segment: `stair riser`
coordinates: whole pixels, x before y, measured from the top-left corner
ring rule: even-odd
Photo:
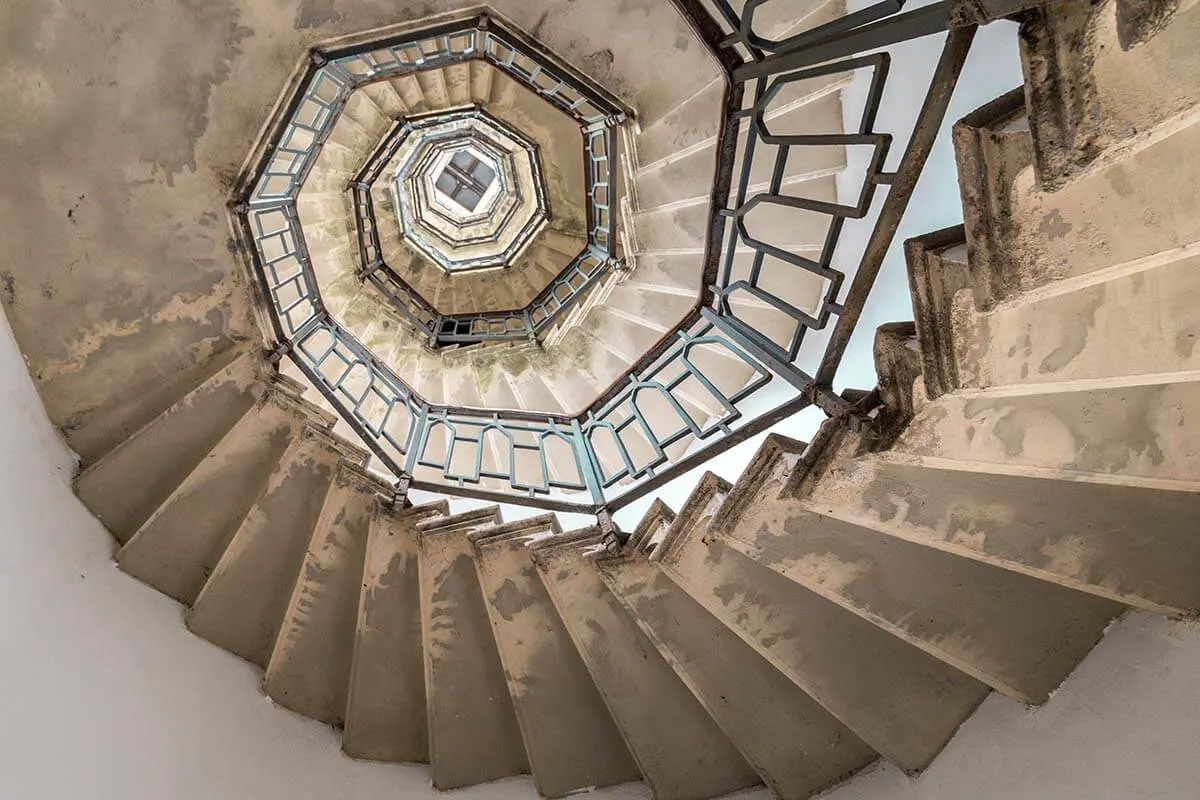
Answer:
[[[467,535],[469,527],[458,530],[420,535],[420,574],[423,640],[430,744],[434,787],[446,790],[525,773],[529,769],[513,707],[482,596]]]
[[[1192,256],[1072,291],[1040,299],[1031,298],[1020,305],[972,317],[969,308],[957,315],[958,324],[956,361],[963,385],[984,387],[1009,384],[1029,384],[1186,371],[1200,369],[1200,257]],[[1158,342],[1161,346],[1147,347],[1148,342]]]
[[[1200,610],[1200,598],[1192,568],[1200,553],[1187,525],[1179,524],[1200,512],[1200,493],[1169,491],[954,468],[954,461],[928,465],[881,460],[847,464],[840,480],[818,488],[810,500],[815,507],[863,525],[970,557],[1152,610],[1180,613]]]
[[[352,757],[393,762],[428,762],[429,755],[421,629],[418,559],[415,526],[419,521],[446,515],[448,508],[446,502],[396,515],[377,506],[371,524],[364,567],[345,725],[342,743],[343,751]]]
[[[757,782],[757,777],[658,653],[617,599],[605,586],[595,565],[576,556],[540,564],[541,573],[554,602],[609,709],[655,797],[665,800],[694,800],[724,794]]]
[[[1119,477],[1127,483],[1156,484],[1177,483],[1180,489],[1193,492],[1200,481],[1200,431],[1191,421],[1200,416],[1200,373],[1182,373],[1172,377],[1195,378],[1184,382],[1157,382],[1113,387],[1083,383],[1073,390],[1026,394],[991,393],[947,395],[920,411],[896,446],[903,453],[1033,470],[1061,470],[1087,480],[1087,475]]]
[[[270,405],[249,412],[193,471],[117,555],[122,570],[188,606],[192,604],[248,512],[263,491],[274,468],[298,432],[300,422]]]
[[[305,434],[289,449],[269,481],[266,488],[247,515],[185,618],[190,631],[265,669],[289,603],[310,540],[341,453],[322,440]]]
[[[538,791],[544,797],[559,797],[590,786],[604,786],[636,780],[641,776],[551,601],[522,540],[509,538],[501,540],[482,539],[476,543],[476,566],[493,629]]]
[[[719,538],[709,537],[707,544],[696,535],[662,563],[663,570],[693,598],[888,761],[906,770],[923,769],[988,692],[984,685],[733,550]]]
[[[326,496],[324,506],[313,533],[266,671],[264,690],[277,703],[319,721],[338,726],[344,721],[355,629],[371,509],[380,489],[372,480],[341,467]]]
[[[260,379],[258,355],[251,353],[243,356],[185,397],[78,477],[75,488],[79,497],[121,543],[125,543],[245,414],[249,411],[265,388]]]
[[[604,572],[605,584],[617,595],[664,657],[772,791],[780,798],[807,798],[872,762],[876,754],[687,594],[655,566],[635,557],[630,562]],[[809,758],[815,752],[823,753],[820,759]]]

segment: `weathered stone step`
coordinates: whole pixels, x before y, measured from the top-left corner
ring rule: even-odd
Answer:
[[[141,526],[252,407],[266,390],[266,370],[259,352],[250,350],[189,393],[78,476],[74,489],[81,500],[123,545]]]
[[[541,577],[579,652],[654,796],[663,800],[696,800],[718,796],[756,784],[759,778],[659,654],[615,596],[605,586],[597,566],[586,553],[599,545],[599,534],[587,531],[569,535],[563,541],[548,541],[533,547]]]
[[[1075,278],[1056,281],[1025,293],[986,312],[977,312],[968,288],[971,284],[970,267],[952,259],[954,231],[950,229],[906,242],[927,390],[932,398],[956,388],[1053,383],[1182,372],[1200,368],[1200,243],[1172,249]]]
[[[653,556],[667,574],[727,627],[855,734],[893,764],[910,771],[924,769],[989,691],[984,684],[729,547],[724,524],[713,525],[729,487],[711,474],[703,478]],[[764,445],[734,492],[733,507],[743,512],[754,497],[782,490],[791,459],[784,440],[773,436]]]
[[[556,518],[551,514],[476,531],[469,536],[475,547],[475,562],[492,626],[536,786],[542,797],[559,797],[593,786],[604,786],[638,780],[641,775],[533,565],[528,545],[531,540],[559,534]]]
[[[367,454],[319,428],[307,425],[285,452],[263,491],[244,519],[185,617],[189,630],[264,669],[267,665],[304,559],[305,553],[339,461],[345,459],[362,464]]]
[[[714,138],[701,148],[692,148],[682,154],[644,169],[637,174],[637,199],[640,210],[649,211],[662,206],[689,200],[706,206],[711,191],[716,158]],[[797,146],[790,149],[783,174],[784,186],[782,194],[837,202],[836,191],[829,195],[823,188],[820,196],[815,196],[811,187],[806,185],[813,177],[835,174],[846,166],[845,146]],[[835,90],[841,83],[831,82],[826,93],[795,105],[767,119],[768,130],[789,134],[842,134],[844,127],[840,94]],[[775,148],[758,142],[749,177],[749,185],[765,191],[775,168]],[[738,153],[743,153],[748,137],[748,126],[744,123],[738,139]],[[742,164],[738,158],[732,167],[736,182],[742,179]]]
[[[529,764],[475,568],[469,532],[500,523],[499,512],[495,506],[418,523],[422,634],[428,713],[429,746],[434,786],[444,791],[529,772]]]
[[[382,501],[373,505],[363,572],[342,741],[342,751],[355,758],[394,762],[429,762],[424,665],[421,638],[421,619],[416,526],[421,522],[449,515],[448,501],[442,501],[399,511]]]
[[[1197,204],[1198,189],[1185,170],[1178,169],[1200,145],[1200,111],[1195,110],[1152,131],[1128,146],[1119,159],[1099,161],[1057,188],[1038,185],[1032,162],[1032,141],[1028,132],[1003,132],[1005,98],[1001,98],[960,121],[954,129],[976,306],[982,310],[1052,282],[1086,275],[1200,241],[1200,222],[1188,210]]]
[[[1031,124],[1037,141],[1038,169],[1043,182],[1053,188],[1100,162],[1121,156],[1121,148],[1135,141],[1162,123],[1200,103],[1200,56],[1195,47],[1195,33],[1200,24],[1200,7],[1190,2],[1139,2],[1128,0],[1099,4],[1082,4],[1061,0],[1031,10],[1022,23],[1020,40],[1023,66],[1030,89]]]
[[[359,467],[342,460],[337,467],[311,538],[266,670],[263,690],[278,704],[333,726],[344,722],[371,509],[375,501],[390,494],[390,488]]]
[[[826,480],[839,481],[842,465],[853,459],[860,442],[845,431],[845,425],[832,420],[826,423],[801,463],[791,473],[788,490],[777,497],[770,491],[756,497],[736,524],[723,528],[728,545],[818,594],[999,690],[1025,702],[1043,702],[1099,639],[1108,621],[1123,609],[1118,604],[1051,583],[899,539],[825,515],[804,499],[813,486]]]
[[[792,252],[803,254],[824,244],[832,216],[828,214],[776,204],[763,203],[752,210],[743,218],[749,236],[761,242]],[[702,247],[708,235],[708,206],[705,202],[678,207],[670,206],[655,210],[640,211],[634,216],[638,244],[642,251],[654,253]],[[831,200],[836,197],[836,178],[829,175],[804,182],[801,197]]]
[[[800,800],[823,790],[875,760],[876,753],[678,586],[648,558],[654,547],[650,540],[672,521],[669,514],[650,514],[651,525],[641,525],[623,546],[623,560],[607,562],[601,571],[608,587],[618,597],[662,655],[777,797]]]
[[[443,70],[439,69],[417,71],[414,76],[419,86],[428,110],[438,110],[448,108],[451,104],[450,97]]]
[[[273,385],[257,406],[246,413],[172,493],[117,554],[117,562],[122,570],[188,606],[193,602],[246,515],[262,493],[279,460],[306,422],[329,428],[334,419]]]

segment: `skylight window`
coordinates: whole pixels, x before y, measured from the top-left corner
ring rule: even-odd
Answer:
[[[436,180],[436,189],[469,212],[474,212],[481,200],[496,178],[496,172],[467,149],[457,151]]]

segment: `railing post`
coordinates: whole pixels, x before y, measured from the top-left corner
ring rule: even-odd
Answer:
[[[595,455],[578,419],[571,419],[571,426],[573,437],[576,443],[576,455],[584,482],[591,496],[593,503],[599,507],[603,506],[606,500],[598,466]]]
[[[625,539],[613,521],[611,514],[607,508],[601,508],[597,514],[597,526],[600,531],[604,547],[610,552],[618,552]]]

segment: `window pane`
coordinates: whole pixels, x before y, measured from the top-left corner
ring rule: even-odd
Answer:
[[[462,206],[473,212],[481,200],[481,195],[473,189],[464,187],[455,198]]]
[[[436,187],[442,192],[448,195],[453,196],[459,185],[457,180],[444,170],[436,182]]]

